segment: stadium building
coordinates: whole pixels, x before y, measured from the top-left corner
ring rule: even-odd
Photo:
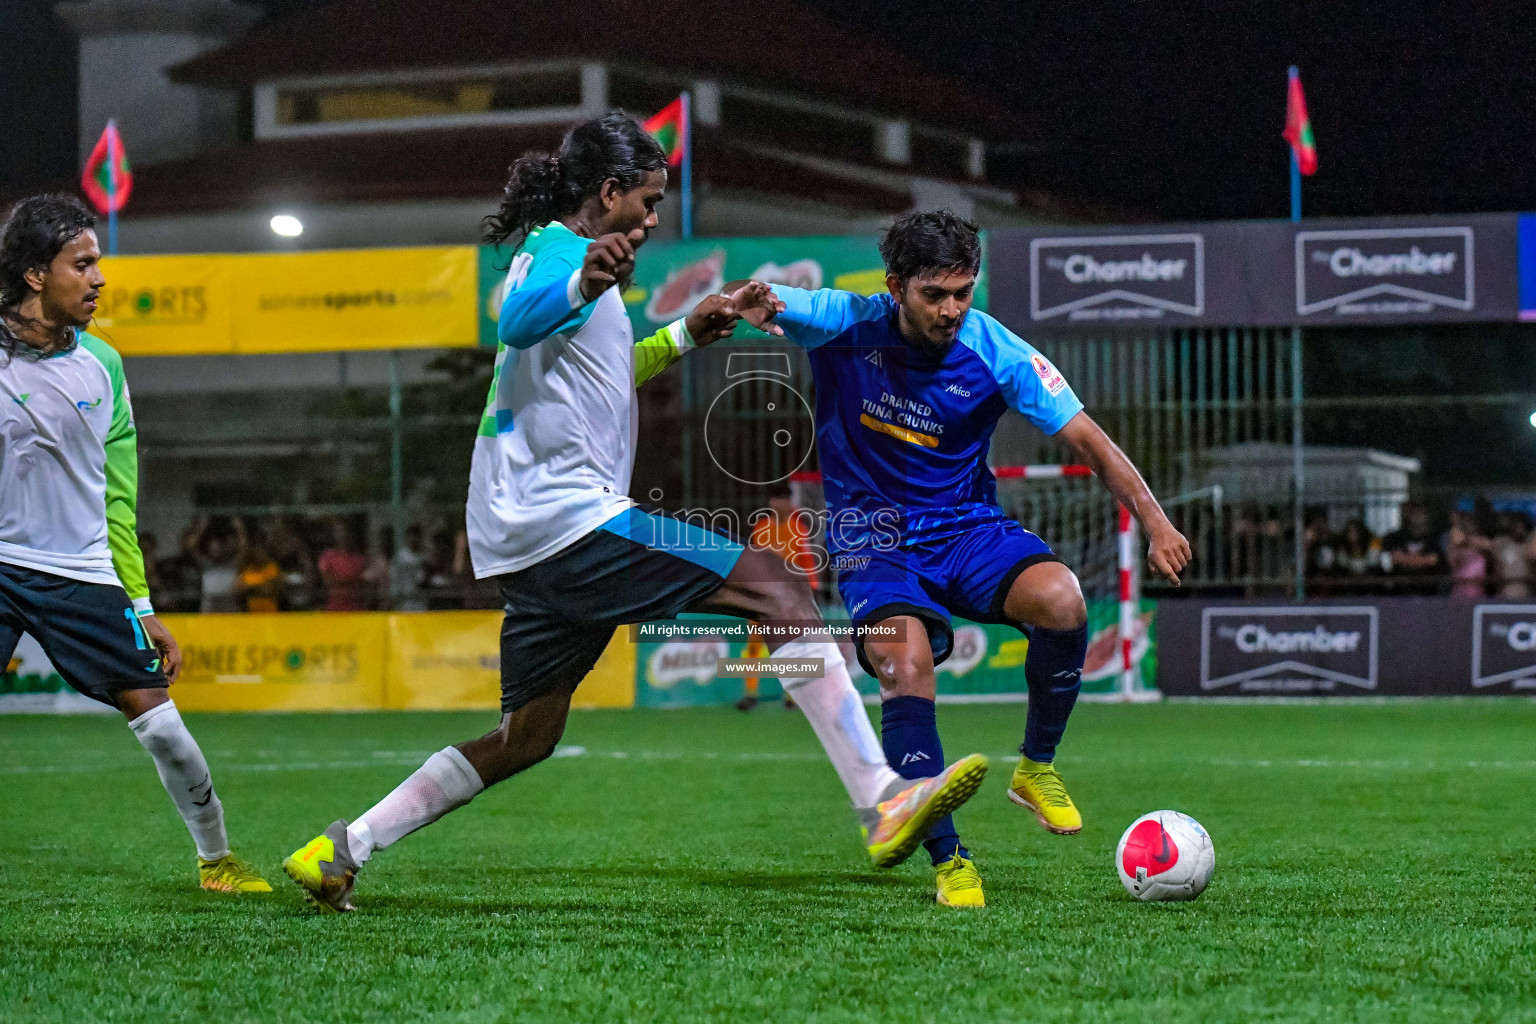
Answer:
[[[614,106],[648,116],[688,89],[694,111],[693,212],[698,237],[849,235],[870,238],[895,215],[913,208],[953,208],[990,227],[1103,218],[1094,208],[1009,185],[991,155],[1035,144],[1030,123],[1005,104],[958,79],[936,76],[898,52],[788,0],[750,7],[610,0],[582,6],[456,0],[450,17],[437,5],[338,0],[266,22],[239,0],[81,0],[55,8],[79,38],[79,144],[83,161],[110,117],[118,121],[134,168],[133,194],[119,225],[123,254],[257,252],[467,244],[477,240],[480,219],[495,207],[510,161],[525,149],[554,147],[570,122]],[[394,447],[414,509],[437,508],[442,516],[462,503],[461,470],[417,450],[468,452],[474,407],[485,392],[477,353],[426,349],[129,358],[145,473],[144,524],[169,541],[198,513],[279,508],[379,513]],[[657,382],[646,406],[682,416],[677,387]],[[675,180],[656,238],[678,237],[679,198]],[[281,238],[270,225],[278,213],[299,219],[302,235]],[[390,412],[390,388],[421,396],[405,403],[406,425]]]
[[[57,8],[81,38],[80,147],[87,154],[109,116],[118,118],[135,165],[135,197],[122,225],[122,252],[260,251],[291,246],[326,248],[467,243],[499,193],[510,159],[526,149],[553,145],[570,122],[617,105],[643,117],[690,90],[695,120],[695,230],[701,237],[869,233],[907,209],[950,207],[989,228],[1085,216],[1084,208],[1000,181],[988,153],[1035,142],[1027,119],[962,81],[935,76],[904,56],[791,2],[747,6],[611,1],[582,5],[461,0],[448,6],[342,0],[257,25],[252,7],[230,0],[89,0]],[[291,242],[273,235],[269,219],[281,211],[301,218],[305,233]],[[659,237],[679,230],[675,207]],[[814,26],[785,34],[783,25]]]

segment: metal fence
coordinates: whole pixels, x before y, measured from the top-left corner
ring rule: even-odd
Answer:
[[[150,398],[137,403],[143,464],[142,523],[161,534],[162,554],[174,552],[178,534],[196,514],[365,516],[370,540],[397,524],[420,523],[445,562],[461,525],[470,449],[488,381],[488,353],[453,353],[440,378],[403,387],[369,386],[295,396],[252,382],[249,393]],[[1289,329],[1204,329],[1040,333],[1029,339],[1058,365],[1092,414],[1138,464],[1159,498],[1174,499],[1169,515],[1195,546],[1185,590],[1284,597],[1295,591],[1295,514],[1291,465],[1292,374]],[[1376,537],[1396,528],[1405,498],[1426,496],[1437,503],[1437,532],[1451,507],[1482,494],[1515,506],[1536,492],[1536,457],[1523,454],[1536,392],[1518,389],[1536,374],[1536,329],[1528,324],[1308,332],[1306,533],[1310,591],[1345,592],[1354,584],[1333,570],[1319,541],[1357,519]],[[819,469],[810,441],[815,397],[806,356],[795,347],[738,340],[694,354],[641,389],[641,437],[631,494],[668,509],[730,510],[744,522],[793,471]],[[1093,592],[1109,593],[1115,508],[1097,481],[1005,484],[999,494],[1009,511],[1063,552]],[[1011,415],[998,427],[993,463],[1011,465],[1073,461],[1053,442]]]

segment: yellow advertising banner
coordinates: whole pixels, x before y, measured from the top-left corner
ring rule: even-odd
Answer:
[[[185,668],[171,692],[179,707],[191,711],[302,711],[403,709],[423,710],[496,709],[500,706],[499,666],[502,613],[493,611],[458,612],[225,614],[162,616],[183,650]],[[626,629],[620,628],[597,665],[573,696],[574,708],[634,706],[636,652]]]
[[[388,657],[388,613],[286,613],[254,614],[163,615],[163,619],[183,650],[183,671],[171,692],[179,707],[195,711],[344,710],[376,709],[383,706]]]
[[[478,341],[478,252],[472,246],[231,255],[227,254],[111,257],[102,261],[106,283],[92,329],[125,355],[240,354],[340,350],[475,346]]]
[[[457,709],[500,708],[500,635],[503,613],[491,611],[454,612],[398,613],[390,616],[390,667],[384,698],[386,707],[401,709]],[[635,650],[626,628],[620,628],[595,667],[573,695],[573,708],[633,707],[635,691]]]
[[[393,654],[384,692],[385,706],[399,709],[484,709],[499,708],[499,638],[502,614],[488,611],[446,611],[391,615],[390,620],[390,643]]]
[[[478,341],[478,253],[472,246],[279,253],[224,257],[235,262],[234,342],[237,353],[474,346]]]
[[[232,306],[234,265],[232,256],[141,256],[106,258],[101,262],[106,284],[100,296],[91,332],[104,338],[123,355],[232,354],[235,350]]]

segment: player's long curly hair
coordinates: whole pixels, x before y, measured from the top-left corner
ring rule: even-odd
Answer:
[[[6,363],[20,350],[27,354],[33,350],[14,333],[16,325],[24,322],[18,308],[32,291],[25,278],[26,272],[50,265],[64,247],[84,231],[94,227],[97,219],[79,199],[65,194],[43,194],[21,200],[12,207],[0,228],[0,355]]]
[[[485,241],[496,246],[512,240],[514,249],[522,244],[532,229],[577,212],[587,200],[599,194],[604,182],[614,178],[625,191],[639,186],[648,173],[666,168],[666,156],[659,143],[632,117],[617,109],[571,127],[555,153],[528,153],[518,158],[511,166],[498,210],[483,220]]]

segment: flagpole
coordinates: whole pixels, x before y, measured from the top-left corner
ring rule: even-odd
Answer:
[[[1303,364],[1302,329],[1299,323],[1293,323],[1291,333],[1292,412],[1292,433],[1294,493],[1293,528],[1294,534],[1295,598],[1298,603],[1306,600],[1306,557],[1304,492],[1305,486],[1303,411]],[[1288,146],[1290,161],[1290,194],[1292,223],[1299,223],[1301,219],[1301,174],[1295,146]],[[1288,81],[1295,81],[1299,76],[1299,69],[1292,65],[1288,71]]]
[[[693,234],[692,158],[691,94],[684,90],[680,95],[681,105],[683,153],[681,167],[681,202],[682,206],[681,231],[682,239],[691,239]]]
[[[116,183],[117,151],[117,134],[115,128],[115,120],[109,120],[107,130],[108,140],[108,256],[115,256],[117,252],[117,220]]]

